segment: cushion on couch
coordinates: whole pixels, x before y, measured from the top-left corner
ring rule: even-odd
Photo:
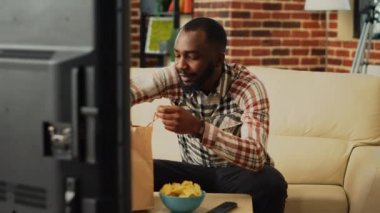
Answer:
[[[288,187],[288,193],[290,196],[287,200],[286,204],[285,211],[291,213],[297,212],[320,213],[329,213],[348,212],[348,203],[344,189],[342,187],[335,185],[322,185],[290,184]]]
[[[380,88],[379,79],[371,76],[336,73],[304,72],[258,67],[248,67],[265,83],[270,103],[270,134],[268,146],[268,151],[274,159],[277,167],[284,175],[289,183],[334,184],[343,185],[344,176],[348,159],[352,150],[356,146],[368,144],[380,144],[380,100],[379,96]]]

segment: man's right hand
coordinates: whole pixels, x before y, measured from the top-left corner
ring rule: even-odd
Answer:
[[[176,106],[165,105],[161,105],[157,107],[156,113],[157,117],[159,117],[167,130],[174,132],[178,134],[190,134],[198,137],[199,131],[202,125],[202,121],[198,118],[192,115],[192,113],[180,107]]]

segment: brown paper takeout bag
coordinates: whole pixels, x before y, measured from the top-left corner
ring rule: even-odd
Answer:
[[[153,180],[153,170],[152,147],[151,141],[152,137],[152,124],[145,127],[141,126],[131,126],[131,150],[132,178],[132,210],[137,211],[151,209],[153,208],[154,204],[153,189],[154,191]]]

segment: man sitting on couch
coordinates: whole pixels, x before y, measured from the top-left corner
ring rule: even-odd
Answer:
[[[269,103],[264,86],[259,79],[243,66],[225,63],[225,54],[227,42],[227,37],[224,28],[217,22],[209,18],[195,18],[181,28],[174,45],[175,61],[174,65],[156,71],[151,79],[131,79],[131,99],[133,104],[144,102],[163,97],[169,98],[173,106],[159,106],[156,111],[156,115],[161,119],[166,129],[177,134],[181,150],[182,162],[159,160],[154,160],[154,187],[157,192],[165,183],[189,180],[196,182],[207,192],[226,193],[242,193],[252,195],[255,213],[283,212],[287,195],[287,184],[281,173],[274,168],[272,160],[266,151],[267,140],[269,129]]]

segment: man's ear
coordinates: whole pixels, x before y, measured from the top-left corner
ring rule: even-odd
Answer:
[[[224,52],[220,52],[217,56],[217,60],[216,63],[218,68],[223,66],[225,61],[225,54]]]

